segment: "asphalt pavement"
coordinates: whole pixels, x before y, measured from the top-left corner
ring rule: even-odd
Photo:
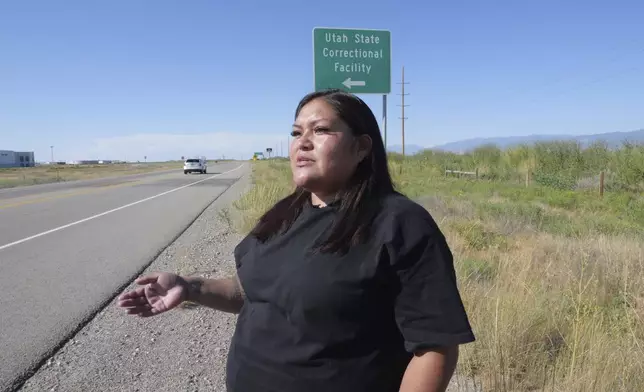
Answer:
[[[60,184],[8,189],[0,192],[0,391],[11,390],[14,384],[27,376],[141,271],[168,245],[197,218],[202,211],[249,170],[249,166],[241,162],[228,162],[209,165],[209,175],[184,175],[180,167],[176,172],[148,174]]]

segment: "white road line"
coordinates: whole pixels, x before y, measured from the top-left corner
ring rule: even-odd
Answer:
[[[244,166],[243,164],[236,168],[198,181],[158,194],[120,207],[74,222],[34,235],[5,245],[0,246],[0,251],[19,244],[56,232],[82,223],[101,217],[120,210],[154,199],[171,193],[212,179],[235,171]]]

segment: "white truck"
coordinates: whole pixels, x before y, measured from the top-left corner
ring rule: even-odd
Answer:
[[[206,157],[201,157],[197,158],[189,158],[185,160],[183,169],[185,174],[196,172],[203,174],[207,174],[207,162]]]

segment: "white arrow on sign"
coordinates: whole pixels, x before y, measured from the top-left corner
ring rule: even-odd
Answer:
[[[347,78],[342,84],[348,88],[350,89],[354,86],[365,86],[367,82],[363,81],[352,81],[351,78]]]

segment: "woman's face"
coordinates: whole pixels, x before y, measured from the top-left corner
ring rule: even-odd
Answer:
[[[301,187],[315,194],[320,199],[331,196],[345,185],[355,170],[357,165],[368,153],[370,146],[370,138],[366,136],[355,138],[346,123],[338,117],[332,107],[321,98],[317,98],[305,105],[299,113],[295,121],[292,134],[294,138],[290,146],[290,158],[293,180],[297,186]]]

